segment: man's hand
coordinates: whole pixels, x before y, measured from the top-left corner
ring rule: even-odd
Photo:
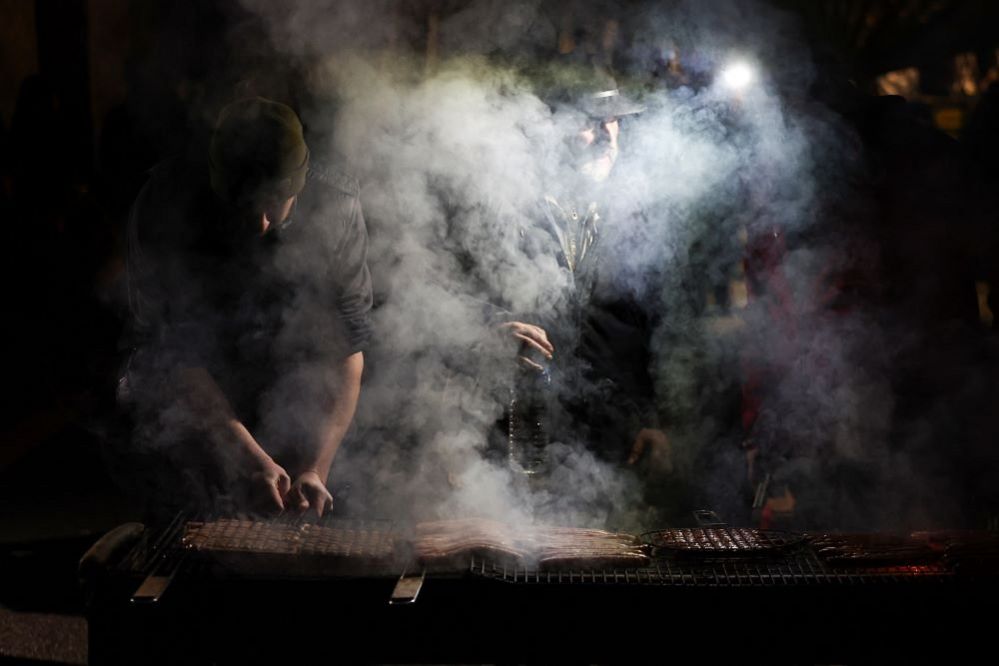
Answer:
[[[520,348],[518,360],[522,365],[541,372],[544,368],[528,356],[532,353],[540,353],[545,359],[553,359],[554,348],[548,338],[546,331],[538,326],[521,322],[515,321],[505,323],[499,326],[500,331],[519,342]]]
[[[285,497],[291,488],[291,480],[286,471],[269,456],[257,458],[255,468],[247,476],[248,503],[251,508],[266,513],[278,513],[285,509]]]
[[[637,434],[634,441],[627,461],[627,465],[634,465],[644,457],[648,459],[651,469],[658,472],[669,473],[673,470],[670,442],[666,433],[659,429],[643,428]]]
[[[310,508],[314,509],[319,517],[332,506],[333,498],[319,474],[314,470],[308,470],[300,475],[291,486],[290,490],[287,495],[285,504],[289,510],[296,510],[300,513],[304,513]]]
[[[284,498],[291,485],[290,478],[286,471],[271,458],[235,414],[225,395],[207,369],[200,367],[186,367],[178,369],[176,379],[184,408],[188,410],[196,423],[201,424],[208,439],[212,444],[220,465],[233,465],[237,472],[232,489],[235,493],[238,501],[249,510],[265,513],[277,513],[284,509]]]

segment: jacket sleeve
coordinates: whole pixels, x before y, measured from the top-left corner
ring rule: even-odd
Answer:
[[[350,212],[346,217],[343,232],[335,248],[332,263],[337,296],[336,307],[345,328],[350,353],[355,353],[366,349],[372,337],[372,326],[370,314],[372,305],[372,284],[367,262],[368,237],[360,200],[354,197]]]

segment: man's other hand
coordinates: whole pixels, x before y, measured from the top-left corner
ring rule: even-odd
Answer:
[[[540,372],[545,369],[529,357],[533,354],[539,354],[549,360],[553,358],[554,348],[548,338],[546,331],[538,326],[517,321],[500,324],[500,331],[519,343],[519,352],[518,361],[525,366]]]
[[[285,503],[284,499],[291,487],[290,477],[282,467],[269,458],[258,460],[257,468],[248,475],[249,496],[248,501],[251,508],[266,513],[278,513],[285,509]]]
[[[670,441],[665,432],[659,429],[643,428],[637,434],[634,441],[627,461],[628,465],[634,465],[644,458],[648,460],[650,468],[656,472],[669,473],[673,471],[673,466]]]
[[[292,485],[287,495],[285,504],[289,510],[295,510],[302,514],[311,508],[315,510],[319,518],[332,506],[333,498],[319,474],[313,470],[308,470],[300,475]]]

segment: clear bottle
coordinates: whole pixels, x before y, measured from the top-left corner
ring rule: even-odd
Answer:
[[[510,464],[513,470],[530,477],[542,474],[548,470],[548,456],[549,434],[547,424],[547,404],[550,391],[551,379],[549,369],[545,365],[542,371],[523,369],[518,372],[512,389],[508,412],[508,448]]]

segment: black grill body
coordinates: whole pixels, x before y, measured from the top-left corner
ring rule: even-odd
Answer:
[[[970,660],[991,644],[992,618],[985,609],[995,604],[999,577],[985,568],[963,574],[944,564],[831,568],[804,542],[793,548],[761,556],[698,557],[657,555],[650,567],[634,570],[530,571],[470,558],[467,568],[428,572],[416,602],[404,606],[387,603],[400,574],[416,567],[404,557],[384,569],[312,576],[289,570],[285,575],[245,575],[215,569],[203,562],[186,560],[176,546],[176,534],[150,533],[96,585],[90,613],[91,663],[245,664],[319,658],[384,663],[604,662],[685,660],[796,663],[834,663],[922,661],[935,656],[950,663]],[[167,573],[176,565],[170,586],[156,603],[136,603],[130,599],[154,566]]]

